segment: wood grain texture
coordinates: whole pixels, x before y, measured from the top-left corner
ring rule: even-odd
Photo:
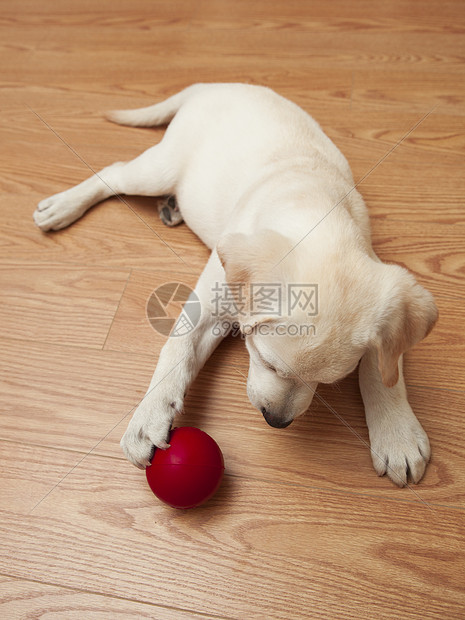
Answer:
[[[4,0],[0,13],[0,556],[0,616],[7,618],[266,618],[455,619],[463,616],[465,467],[463,302],[464,286],[465,18],[462,0],[390,0],[279,1],[183,0],[60,1]],[[78,182],[114,161],[131,159],[161,139],[164,131],[118,127],[103,120],[106,110],[149,105],[196,81],[238,81],[268,85],[309,111],[346,155],[371,213],[374,247],[383,260],[404,265],[436,295],[441,318],[430,336],[406,355],[405,366],[410,402],[432,441],[432,459],[424,479],[415,487],[399,489],[373,472],[356,372],[336,386],[320,386],[310,411],[283,432],[268,427],[246,397],[247,354],[241,340],[229,338],[217,349],[190,390],[184,413],[175,423],[202,427],[220,443],[228,469],[218,495],[204,507],[190,512],[173,511],[157,502],[146,485],[144,474],[127,464],[118,444],[134,407],[143,397],[164,339],[150,328],[145,315],[146,299],[159,284],[177,280],[193,285],[208,257],[208,251],[185,225],[169,230],[158,219],[155,200],[137,197],[113,198],[87,213],[72,229],[45,235],[31,224],[36,202]]]
[[[394,70],[381,73],[368,70],[356,71],[354,78],[353,101],[363,100],[380,104],[388,102],[392,107],[397,105],[404,107],[407,102],[410,108],[427,111],[440,109],[441,114],[465,114],[465,108],[464,104],[465,88],[463,80],[458,80],[456,73],[450,73],[442,71],[426,73]]]
[[[0,421],[2,438],[11,440],[19,437],[27,443],[60,446],[66,449],[87,451],[136,406],[145,393],[151,374],[153,358],[130,355],[123,356],[110,352],[97,352],[93,349],[52,345],[40,345],[29,341],[3,340],[0,350],[1,360],[1,385],[4,399]]]
[[[50,264],[27,265],[23,263],[19,265],[9,265],[5,268],[0,267],[0,288],[4,291],[0,307],[0,336],[7,336],[12,333],[18,338],[69,345],[84,346],[90,348],[102,348],[104,344],[130,272],[111,270],[103,271]]]
[[[9,194],[0,201],[0,215],[3,225],[0,231],[0,260],[7,265],[18,265],[19,260],[25,267],[31,263],[36,264],[42,261],[46,264],[55,263],[80,266],[114,268],[127,273],[128,265],[143,270],[149,268],[163,273],[170,272],[176,277],[186,277],[186,272],[198,278],[209,255],[207,248],[201,244],[195,234],[185,226],[169,229],[160,222],[156,209],[156,201],[147,198],[125,197],[125,202],[113,198],[91,210],[72,227],[80,234],[70,237],[64,230],[49,234],[45,234],[31,224],[31,205],[37,204],[39,198],[16,197],[15,212],[10,206],[13,195]]]
[[[160,618],[168,620],[188,620],[192,618],[211,618],[215,616],[202,615],[175,609],[170,609],[160,605],[145,604],[123,599],[93,594],[70,588],[59,587],[26,580],[0,576],[0,612],[4,618],[19,620],[47,617],[51,620],[90,618],[101,620],[114,620],[120,618],[132,620]]]
[[[217,497],[198,511],[180,512],[158,504],[146,486],[137,484],[141,473],[122,462],[114,462],[109,476],[107,459],[91,456],[67,476],[60,486],[26,517],[3,510],[1,528],[8,533],[0,563],[0,572],[54,584],[59,574],[61,586],[195,611],[200,608],[209,614],[240,617],[308,617],[316,607],[318,618],[348,617],[352,608],[351,593],[356,589],[361,618],[370,618],[375,612],[383,618],[394,617],[401,604],[403,617],[414,619],[421,604],[423,617],[436,617],[441,611],[456,615],[465,599],[458,571],[464,559],[464,512],[372,499],[251,480],[242,480],[227,475]],[[292,587],[293,597],[282,597]],[[72,560],[73,571],[65,570]],[[431,527],[422,527],[426,519]],[[242,584],[231,589],[230,583]],[[256,509],[266,504],[266,511]],[[54,450],[48,456],[54,461]]]

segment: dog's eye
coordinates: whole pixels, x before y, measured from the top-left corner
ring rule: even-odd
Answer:
[[[272,365],[266,362],[264,362],[264,365],[270,370],[274,372],[277,372],[276,368]]]

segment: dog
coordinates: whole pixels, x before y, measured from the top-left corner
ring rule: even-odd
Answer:
[[[310,115],[293,103],[265,87],[242,84],[195,84],[162,102],[146,108],[111,112],[107,118],[118,124],[141,127],[169,124],[161,142],[127,163],[115,163],[75,187],[39,202],[33,218],[42,231],[58,230],[71,224],[97,203],[117,193],[169,197],[159,214],[168,226],[183,220],[212,251],[194,291],[202,306],[197,326],[182,337],[170,337],[163,347],[149,389],[136,410],[120,443],[127,459],[140,468],[149,467],[154,448],[165,449],[175,414],[181,411],[186,393],[202,366],[228,331],[215,329],[219,316],[214,312],[212,290],[220,283],[226,283],[223,294],[234,301],[226,318],[240,326],[250,358],[247,386],[248,398],[272,427],[284,428],[309,408],[318,384],[338,382],[359,366],[359,383],[364,404],[374,467],[379,476],[386,474],[397,486],[420,482],[431,455],[428,438],[408,403],[402,368],[402,354],[429,334],[438,317],[433,297],[403,267],[382,263],[372,249],[368,211],[355,183],[347,160]],[[274,283],[283,307],[262,306],[262,312],[254,312],[254,285]],[[290,304],[293,286],[317,286],[318,311],[310,316],[303,303]]]

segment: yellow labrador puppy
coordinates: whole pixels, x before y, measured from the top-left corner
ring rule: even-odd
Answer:
[[[174,415],[182,409],[186,392],[209,356],[229,330],[219,329],[218,296],[223,297],[221,325],[239,323],[251,358],[247,387],[250,400],[272,427],[283,428],[308,409],[318,383],[338,382],[360,364],[359,379],[366,412],[374,468],[379,475],[386,474],[399,486],[422,479],[430,454],[429,440],[408,403],[402,370],[402,354],[429,333],[438,316],[432,296],[403,267],[382,264],[372,249],[368,215],[363,199],[357,191],[346,159],[313,119],[299,107],[266,88],[240,84],[196,84],[158,104],[143,109],[110,113],[110,121],[133,126],[154,126],[170,122],[162,141],[130,162],[114,164],[75,187],[40,202],[34,215],[35,223],[44,231],[61,229],[75,221],[91,207],[115,193],[170,197],[160,214],[167,225],[183,220],[213,252],[194,290],[201,303],[201,313],[196,327],[181,337],[169,337],[162,351],[148,392],[136,410],[121,443],[126,457],[138,467],[148,466],[154,446],[164,450]]]

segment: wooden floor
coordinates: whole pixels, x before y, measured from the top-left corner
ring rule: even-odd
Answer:
[[[2,406],[0,421],[0,617],[5,618],[272,618],[455,619],[464,617],[465,517],[464,316],[465,5],[461,0],[283,1],[169,0],[3,0],[0,6],[0,348]],[[133,408],[144,395],[162,342],[145,319],[145,302],[157,285],[174,280],[193,285],[209,253],[186,227],[170,230],[159,222],[152,199],[129,198],[130,208],[116,199],[105,202],[70,229],[45,235],[33,225],[32,214],[37,201],[80,181],[107,163],[131,158],[161,138],[163,131],[122,128],[106,123],[101,113],[112,108],[146,106],[196,81],[241,81],[268,85],[309,110],[348,158],[371,213],[375,248],[382,259],[406,266],[435,294],[441,317],[431,336],[406,356],[406,376],[412,405],[430,437],[434,457],[419,486],[400,490],[375,474],[365,442],[368,438],[355,374],[337,386],[318,388],[332,411],[316,400],[309,413],[284,431],[271,430],[248,402],[245,387],[247,359],[242,342],[230,339],[213,356],[191,390],[182,424],[199,426],[219,441],[226,461],[226,476],[217,497],[200,509],[181,513],[160,504],[147,487],[144,474],[125,461],[118,444]]]

